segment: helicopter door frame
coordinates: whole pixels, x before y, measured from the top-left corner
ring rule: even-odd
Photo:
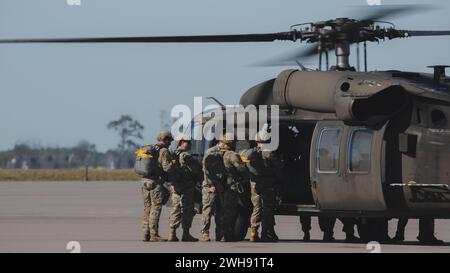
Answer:
[[[311,184],[313,196],[317,207],[321,209],[335,209],[341,200],[340,196],[341,196],[340,192],[348,192],[348,189],[344,189],[345,185],[340,185],[341,168],[340,163],[342,160],[342,149],[344,138],[343,138],[345,126],[341,121],[321,121],[316,124],[311,143],[310,164]],[[328,158],[319,155],[321,150],[323,154],[329,155],[331,150],[332,157]]]
[[[359,210],[374,211],[382,211],[387,210],[387,205],[385,201],[383,189],[384,169],[384,144],[383,146],[385,127],[379,130],[375,130],[363,127],[350,127],[346,126],[347,136],[346,134],[345,163],[343,175],[344,182],[352,184],[353,191],[352,205],[357,206]],[[366,158],[370,161],[364,162]]]
[[[383,138],[385,127],[377,131],[361,127],[353,127],[347,126],[341,121],[319,121],[316,126],[311,144],[311,149],[310,168],[312,189],[315,202],[318,208],[325,210],[345,210],[374,211],[382,211],[387,209],[384,199],[382,184],[382,172]],[[364,136],[369,131],[372,137],[368,143],[365,139],[366,146],[363,139],[359,146],[370,152],[370,162],[366,164],[366,169],[357,170],[352,168],[351,156],[355,156],[351,150],[356,135],[360,134]],[[330,153],[334,155],[329,157]]]

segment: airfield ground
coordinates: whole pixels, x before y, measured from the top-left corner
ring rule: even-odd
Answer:
[[[344,237],[339,220],[335,228],[336,243],[324,243],[319,240],[322,236],[315,218],[313,219],[312,242],[304,243],[299,239],[301,235],[298,218],[293,216],[278,216],[276,229],[281,239],[279,243],[251,243],[247,241],[232,243],[211,242],[207,243],[147,243],[141,242],[140,220],[142,211],[139,182],[0,182],[0,252],[67,252],[67,242],[76,241],[80,243],[82,252],[198,252],[202,253],[219,252],[264,252],[268,253],[303,252],[368,252],[365,244],[347,244],[342,241]],[[418,231],[418,221],[412,220],[408,226],[406,236],[407,242],[401,245],[381,245],[381,252],[450,252],[450,243],[442,247],[418,246],[415,238]],[[441,239],[450,242],[450,220],[438,220],[436,224],[436,235]],[[161,235],[167,235],[169,208],[165,207],[161,221]],[[194,218],[192,233],[199,237],[200,214]],[[396,222],[394,219],[390,224],[390,236],[394,235]]]

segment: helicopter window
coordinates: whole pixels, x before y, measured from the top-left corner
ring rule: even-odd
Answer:
[[[320,133],[316,155],[317,171],[321,173],[337,173],[339,164],[339,155],[341,136],[341,128],[323,128]]]
[[[447,119],[443,111],[436,109],[431,111],[431,120],[434,127],[441,128],[445,127],[447,123]]]
[[[347,160],[348,164],[348,168],[349,172],[358,173],[370,173],[371,157],[371,150],[373,134],[373,131],[365,129],[357,129],[353,131],[349,144]]]

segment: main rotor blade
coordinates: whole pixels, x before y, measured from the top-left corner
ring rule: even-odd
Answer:
[[[417,5],[385,5],[366,7],[365,11],[369,11],[369,14],[365,15],[364,18],[359,19],[362,21],[373,21],[386,19],[394,16],[398,16],[402,14],[410,14],[418,12],[422,12],[431,9],[431,6],[422,4]]]
[[[297,49],[289,51],[261,62],[254,64],[254,66],[260,66],[264,67],[277,66],[296,65],[298,61],[305,65],[309,65],[314,63],[306,63],[302,61],[306,58],[313,56],[319,55],[319,48],[317,44],[312,45],[306,45],[304,49]],[[322,52],[330,51],[334,49],[334,45],[326,45],[322,47]]]
[[[427,11],[426,10],[431,10],[431,6],[427,5],[385,5],[381,6],[375,6],[369,7],[365,6],[360,8],[355,14],[362,13],[367,13],[363,17],[356,22],[348,25],[344,26],[343,30],[349,31],[369,26],[376,21],[387,19],[391,17],[406,14],[410,14]]]
[[[295,41],[301,37],[301,34],[295,31],[288,32],[271,33],[261,34],[248,34],[226,35],[212,35],[190,36],[156,36],[134,37],[104,37],[82,38],[43,38],[21,39],[0,39],[0,43],[211,43],[234,42],[270,42],[278,40],[284,40]]]
[[[298,61],[302,59],[302,57],[317,54],[319,48],[315,45],[305,45],[306,49],[297,49],[291,50],[282,54],[279,54],[275,56],[273,56],[263,61],[253,64],[253,66],[265,67],[278,66],[296,65],[296,61]],[[302,64],[304,64],[303,61]]]
[[[446,36],[450,35],[450,31],[414,31],[404,30],[402,31],[406,37],[412,37],[429,36]]]

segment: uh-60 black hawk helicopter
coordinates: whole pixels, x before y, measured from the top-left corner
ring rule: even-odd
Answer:
[[[350,217],[360,219],[358,226],[360,236],[365,240],[370,240],[371,231],[378,229],[380,224],[376,219],[401,218],[450,218],[450,80],[445,74],[445,66],[435,65],[433,74],[399,71],[381,71],[367,72],[366,43],[389,39],[429,36],[450,35],[450,31],[417,31],[396,29],[393,25],[379,20],[411,10],[405,7],[375,9],[372,14],[361,20],[342,18],[326,21],[297,25],[287,32],[256,34],[189,36],[171,36],[40,39],[18,39],[0,40],[0,43],[200,43],[298,41],[316,44],[311,49],[297,55],[294,59],[319,54],[320,69],[312,71],[301,66],[301,70],[285,70],[276,77],[249,89],[240,99],[240,105],[279,105],[280,141],[279,152],[283,154],[286,163],[285,170],[289,178],[276,213],[284,215],[312,215],[338,217]],[[244,238],[247,232],[250,205],[247,192],[243,194],[242,208],[236,220],[235,237]],[[360,72],[350,65],[350,45],[364,44],[364,72]],[[200,155],[215,142],[203,140],[193,142],[193,152]],[[335,50],[336,64],[328,68],[328,53]],[[326,58],[326,71],[321,70],[322,56]],[[250,144],[241,142],[240,147]]]

